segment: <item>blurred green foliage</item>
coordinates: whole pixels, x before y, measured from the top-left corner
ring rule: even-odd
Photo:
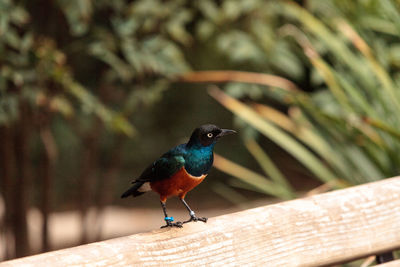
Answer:
[[[292,1],[266,1],[262,0],[240,1],[186,1],[182,0],[160,1],[103,1],[22,1],[0,0],[0,125],[10,125],[18,119],[21,103],[28,103],[32,109],[42,109],[56,115],[51,123],[63,129],[54,131],[57,139],[69,132],[78,138],[94,129],[97,119],[112,132],[133,136],[136,132],[131,117],[138,108],[153,103],[159,99],[175,77],[192,69],[211,69],[226,68],[276,74],[295,82],[308,94],[267,90],[259,85],[238,83],[230,83],[225,86],[228,93],[237,98],[272,99],[274,105],[289,110],[289,119],[297,127],[303,127],[307,137],[302,136],[295,130],[277,130],[283,126],[262,118],[264,124],[269,123],[262,133],[291,153],[315,175],[325,182],[339,178],[352,184],[384,178],[398,173],[398,114],[400,103],[398,90],[399,76],[398,35],[399,31],[398,4],[390,0],[349,2],[337,0],[309,1],[297,3]],[[251,151],[268,175],[282,181],[282,174],[267,155],[254,146]],[[111,140],[117,136],[107,134]]]
[[[51,5],[35,7],[34,1],[27,2],[25,6],[8,0],[2,0],[0,7],[1,16],[0,31],[1,80],[0,88],[2,96],[0,118],[0,124],[8,124],[17,118],[19,101],[27,101],[34,107],[48,102],[54,112],[58,112],[67,117],[78,116],[80,112],[86,115],[94,114],[112,129],[131,135],[135,132],[132,126],[125,118],[130,115],[139,102],[151,102],[166,85],[162,80],[169,75],[185,71],[188,67],[178,46],[170,36],[181,37],[179,29],[184,22],[170,17],[178,6],[172,3],[168,12],[162,11],[150,1],[140,1],[129,4],[119,1],[56,1]],[[113,95],[101,96],[101,91],[113,91]],[[164,24],[164,20],[168,21],[165,30],[158,28],[160,23]],[[74,108],[75,103],[80,106],[78,110]]]
[[[142,160],[138,156],[127,152],[127,140],[139,132],[134,124],[150,126],[135,114],[160,100],[165,90],[170,87],[176,76],[193,69],[205,69],[228,68],[273,72],[293,66],[287,59],[297,60],[294,55],[279,38],[275,30],[279,25],[279,18],[269,6],[277,4],[267,1],[185,1],[181,0],[161,1],[138,0],[134,1],[103,1],[78,0],[49,2],[44,0],[28,1],[0,0],[0,126],[18,129],[24,105],[29,105],[28,120],[33,123],[29,139],[33,149],[33,161],[37,163],[44,148],[40,144],[39,130],[49,126],[58,150],[55,173],[57,196],[67,194],[61,190],[65,185],[76,188],[86,176],[104,175],[95,171],[89,174],[83,169],[88,168],[106,168],[116,153],[121,155],[123,165],[132,160]],[[176,123],[190,121],[191,125],[178,127],[175,131],[189,131],[200,123],[193,120],[193,115],[185,120],[175,118]],[[250,89],[236,87],[239,95],[248,90],[254,97],[263,93],[255,86]],[[208,110],[201,112],[209,115],[207,121],[200,117],[201,123],[215,121],[215,112]],[[141,154],[153,157],[160,151],[151,153],[141,148]],[[192,97],[191,105],[194,113],[196,92],[187,95]],[[174,112],[174,116],[183,117],[190,112]],[[302,70],[290,67],[291,72],[298,75]],[[84,160],[85,150],[93,150],[91,154]],[[148,120],[161,120],[152,115]],[[162,122],[163,127],[174,122]],[[135,142],[136,148],[140,147],[142,142]],[[153,143],[149,150],[156,148]],[[85,167],[86,161],[91,167]],[[89,145],[90,140],[96,144]]]
[[[287,109],[287,115],[274,108],[257,104],[245,106],[221,93],[213,92],[212,95],[241,119],[289,152],[318,178],[332,187],[339,187],[373,181],[398,175],[400,159],[397,152],[399,148],[399,123],[400,93],[398,56],[400,7],[396,1],[380,1],[308,1],[304,7],[289,1],[274,2],[269,9],[284,22],[275,31],[280,41],[286,43],[285,47],[297,58],[290,63],[300,69],[308,70],[299,76],[294,75],[290,70],[280,69],[281,75],[294,81],[310,93],[281,90],[269,91],[258,87],[257,91],[265,93]],[[240,85],[233,84],[227,86],[227,92],[236,97],[249,97],[253,99],[261,99],[259,94],[252,93],[255,85]],[[264,172],[272,178],[270,172],[276,168],[272,166]],[[265,185],[260,183],[254,188],[259,191]],[[282,183],[275,182],[279,188],[285,188]],[[248,183],[244,177],[238,177],[244,183]],[[254,136],[245,138],[253,142]],[[262,47],[263,42],[255,43]],[[264,167],[271,163],[264,162]],[[256,159],[260,157],[253,153]]]

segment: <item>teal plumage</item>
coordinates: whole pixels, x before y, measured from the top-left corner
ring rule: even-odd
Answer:
[[[217,140],[221,137],[235,132],[234,130],[222,129],[214,125],[208,124],[200,127],[194,130],[188,142],[177,146],[171,149],[145,169],[141,175],[131,183],[134,184],[120,197],[136,196],[140,195],[151,189],[159,193],[165,217],[168,218],[166,211],[165,204],[167,198],[173,195],[178,195],[188,210],[191,216],[190,221],[203,219],[195,217],[194,213],[184,200],[185,194],[203,180],[209,171],[213,163],[213,150]],[[181,226],[181,223],[173,223],[169,220],[165,219],[168,226]]]
[[[186,152],[185,161],[185,168],[188,173],[194,176],[200,176],[204,174],[208,174],[208,173],[212,166],[213,162],[213,150],[215,143],[213,143],[212,145],[199,147],[195,146],[185,148]]]

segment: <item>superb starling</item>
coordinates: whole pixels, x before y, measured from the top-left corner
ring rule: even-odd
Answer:
[[[200,217],[196,217],[195,213],[189,206],[184,199],[187,193],[203,181],[207,175],[213,163],[213,149],[219,138],[236,132],[233,130],[223,129],[211,124],[207,124],[195,129],[187,143],[179,145],[171,149],[147,167],[139,177],[131,183],[134,184],[120,197],[123,198],[130,196],[136,197],[148,191],[153,190],[159,194],[162,208],[165,216],[166,225],[161,227],[182,227],[182,224],[193,221],[199,221],[206,222],[208,218]],[[187,221],[174,223],[174,218],[168,216],[166,208],[166,199],[172,196],[178,196],[189,212],[190,217]]]

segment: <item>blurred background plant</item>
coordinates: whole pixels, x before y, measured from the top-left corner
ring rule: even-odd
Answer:
[[[5,212],[0,226],[6,243],[5,259],[31,254],[28,240],[27,213],[30,208],[39,207],[42,217],[41,251],[50,250],[49,215],[58,210],[79,210],[81,223],[80,243],[92,241],[89,234],[93,227],[88,219],[90,207],[96,207],[96,216],[100,219],[106,206],[117,203],[119,194],[132,177],[139,174],[145,165],[173,144],[182,142],[195,126],[211,122],[229,127],[226,123],[231,117],[221,106],[233,112],[235,128],[240,128],[242,144],[221,145],[218,151],[227,156],[215,155],[215,167],[236,178],[219,174],[207,185],[220,195],[237,204],[253,196],[260,197],[265,194],[281,199],[290,199],[317,185],[322,185],[317,192],[376,180],[397,175],[399,171],[399,133],[400,85],[399,4],[393,0],[369,1],[320,0],[296,1],[249,0],[194,1],[182,0],[93,1],[89,0],[23,1],[0,0],[0,160],[1,189]],[[212,85],[208,91],[222,106],[217,105],[207,94],[207,84],[222,83],[223,91]],[[208,191],[207,186],[198,194],[199,199]],[[98,227],[95,239],[102,238]]]
[[[281,86],[278,91],[264,90],[264,93],[279,103],[278,109],[268,105],[252,102],[246,105],[229,96],[258,99],[250,94],[254,85],[232,84],[226,85],[226,91],[229,95],[215,89],[211,91],[211,95],[243,121],[290,153],[317,178],[332,188],[369,182],[397,175],[399,171],[399,159],[397,152],[399,144],[398,117],[399,99],[399,77],[397,57],[399,26],[397,5],[390,1],[381,1],[377,3],[372,1],[358,2],[354,6],[344,1],[309,1],[306,9],[291,2],[272,3],[270,10],[275,14],[279,14],[285,22],[276,32],[277,37],[288,42],[286,47],[291,51],[297,51],[297,62],[303,62],[303,69],[308,69],[307,80],[312,92],[292,90],[287,86]],[[275,168],[256,145],[254,138],[250,137],[245,140],[246,147],[264,167],[271,166],[264,171],[270,177],[276,176]],[[221,168],[236,176],[244,183],[248,183],[247,175],[241,175],[231,166],[225,169],[222,163]],[[288,71],[282,75],[301,85],[299,77]],[[257,182],[253,184],[260,192],[269,181],[264,179],[264,183]],[[260,42],[260,46],[266,46],[265,42]],[[282,112],[282,104],[287,112]],[[257,90],[263,90],[258,85]],[[284,65],[279,69],[284,70]]]

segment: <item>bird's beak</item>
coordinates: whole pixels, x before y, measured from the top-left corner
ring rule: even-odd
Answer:
[[[217,136],[219,139],[220,137],[232,134],[237,133],[236,131],[228,129],[221,129],[221,134],[220,132]]]

